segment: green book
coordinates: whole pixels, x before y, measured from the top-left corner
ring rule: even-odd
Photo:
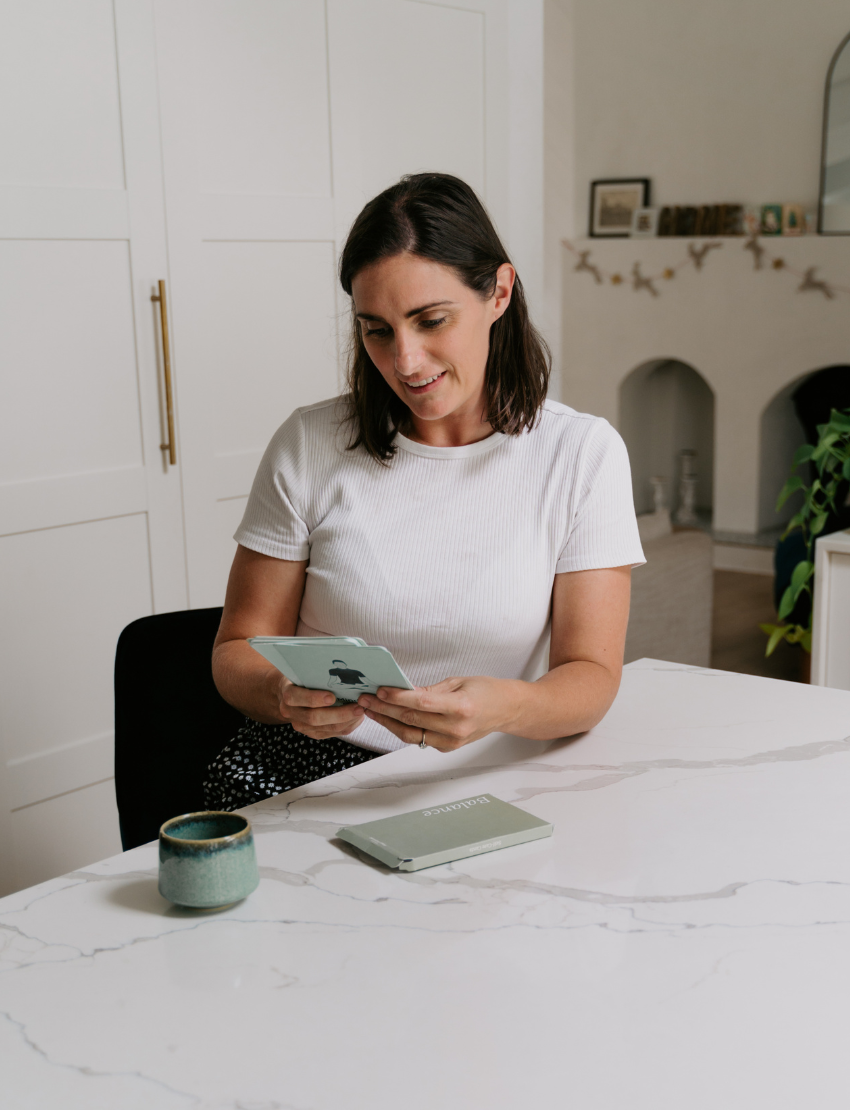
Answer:
[[[406,871],[413,871],[549,836],[553,833],[553,825],[489,794],[477,796],[373,821],[340,828],[337,834],[340,838],[371,855],[390,867]]]

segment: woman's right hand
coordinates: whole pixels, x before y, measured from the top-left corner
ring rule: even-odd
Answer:
[[[306,689],[294,685],[281,675],[279,694],[279,709],[282,719],[289,722],[295,730],[313,739],[322,740],[351,733],[364,720],[364,709],[356,703],[335,706],[336,697],[327,691]]]

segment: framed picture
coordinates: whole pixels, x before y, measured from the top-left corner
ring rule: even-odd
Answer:
[[[782,232],[782,205],[778,204],[768,204],[762,206],[761,213],[761,222],[760,235],[780,235]]]
[[[647,207],[640,207],[635,209],[633,213],[630,233],[632,238],[649,238],[657,236],[660,211],[659,208]]]
[[[748,204],[743,206],[743,233],[748,236],[757,236],[761,234],[761,205]]]
[[[633,214],[637,209],[648,207],[650,202],[650,183],[648,178],[638,179],[613,179],[599,180],[591,182],[590,205],[590,223],[589,234],[593,237],[628,237],[631,233]]]
[[[805,227],[805,212],[803,206],[799,204],[784,204],[782,215],[782,234],[788,236],[798,236],[804,233]]]

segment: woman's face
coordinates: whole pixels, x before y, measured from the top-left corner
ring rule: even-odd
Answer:
[[[480,425],[484,419],[484,384],[491,324],[508,308],[515,274],[509,263],[499,267],[494,295],[486,300],[465,285],[450,268],[406,252],[364,268],[352,281],[352,296],[366,351],[390,387],[410,409],[414,423],[446,421],[447,425]]]

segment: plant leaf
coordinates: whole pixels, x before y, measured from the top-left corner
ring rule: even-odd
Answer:
[[[796,450],[793,459],[793,466],[796,466],[811,459],[815,449],[811,444],[804,444]]]
[[[781,599],[778,611],[778,619],[783,620],[789,615],[793,608],[795,603],[795,598],[791,587],[789,586],[784,592]]]
[[[796,528],[803,525],[808,515],[809,515],[807,510],[803,509],[796,513],[787,524],[783,538]]]
[[[793,592],[795,601],[806,584],[813,574],[814,566],[810,561],[804,560],[797,564],[792,573],[790,587]]]
[[[828,455],[830,447],[839,439],[839,433],[831,433],[820,439],[820,440],[812,455],[812,460],[820,466],[823,465],[824,457]]]
[[[811,654],[812,648],[812,634],[811,630],[806,630],[800,638],[800,642],[802,647],[807,653]]]
[[[795,475],[788,480],[779,495],[776,506],[777,513],[782,506],[793,493],[800,488],[804,487],[804,483],[802,479],[799,475]]]
[[[828,518],[828,513],[818,513],[811,522],[810,529],[812,535],[818,535],[825,525]]]
[[[850,456],[843,462],[842,473],[844,480],[850,480]]]
[[[773,626],[770,637],[766,646],[765,655],[767,658],[774,652],[779,643],[783,640],[790,629],[790,625]],[[762,625],[762,629],[766,630],[769,626]]]

